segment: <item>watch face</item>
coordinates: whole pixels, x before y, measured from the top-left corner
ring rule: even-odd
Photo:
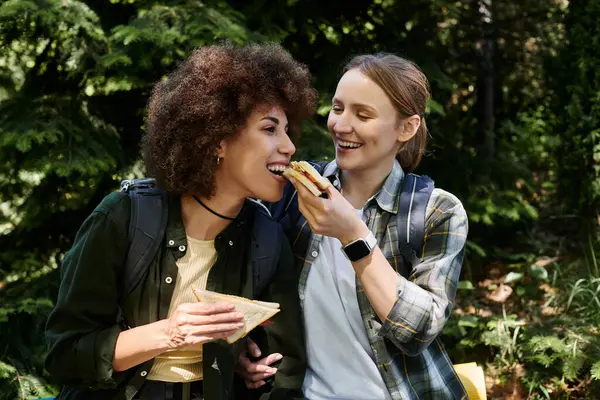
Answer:
[[[365,241],[361,239],[345,247],[344,251],[349,259],[352,261],[357,261],[363,258],[368,256],[371,252],[370,248]]]

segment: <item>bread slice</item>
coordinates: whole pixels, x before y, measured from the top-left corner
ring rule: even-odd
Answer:
[[[280,311],[278,303],[274,303],[251,300],[241,297],[193,288],[191,288],[197,300],[200,302],[212,303],[225,302],[233,303],[237,312],[242,312],[244,315],[244,326],[234,333],[225,339],[229,344],[233,343],[242,338],[259,325],[268,320]]]
[[[321,194],[321,192],[317,186],[302,173],[292,168],[288,168],[283,172],[283,176],[287,178],[293,178],[297,181],[303,184],[314,196],[319,197]]]
[[[296,170],[303,172],[317,187],[320,191],[326,191],[331,184],[329,180],[324,177],[309,163],[305,161],[300,161],[298,162],[291,162],[290,166]]]
[[[306,161],[301,161],[297,162],[291,162],[289,167],[283,172],[283,176],[295,179],[304,185],[314,196],[319,197],[331,184],[329,180],[320,175],[319,172]]]

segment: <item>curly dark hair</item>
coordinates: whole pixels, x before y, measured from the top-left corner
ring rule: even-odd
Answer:
[[[220,142],[237,134],[245,125],[249,116],[258,105],[280,105],[285,111],[288,119],[290,136],[297,139],[302,121],[314,114],[317,93],[310,85],[310,74],[306,66],[294,60],[290,54],[278,44],[251,44],[239,47],[225,43],[198,48],[165,80],[157,83],[152,92],[147,109],[147,132],[142,140],[143,158],[149,173],[156,178],[159,186],[173,194],[197,194],[208,197],[214,195],[215,187],[216,151]]]

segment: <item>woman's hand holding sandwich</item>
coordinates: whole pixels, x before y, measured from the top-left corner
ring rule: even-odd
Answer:
[[[230,303],[207,304],[198,302],[181,304],[168,318],[149,324],[122,331],[118,336],[113,361],[113,370],[118,371],[123,371],[149,360],[170,349],[182,349],[193,345],[202,344],[226,337],[234,333],[243,326],[244,313],[236,312],[234,305]]]
[[[298,195],[299,210],[307,220],[313,232],[322,235],[337,238],[344,246],[358,239],[367,237],[370,232],[366,224],[361,220],[352,204],[337,190],[331,185],[321,189],[327,193],[328,198],[317,197],[302,184],[293,178],[288,178],[296,188]],[[354,269],[374,310],[382,321],[386,320],[397,299],[397,291],[398,273],[387,260],[379,247],[375,247],[370,255],[352,263]],[[359,204],[365,204],[362,200]]]
[[[369,230],[365,223],[361,220],[353,206],[346,200],[340,192],[331,185],[327,187],[326,191],[328,198],[317,197],[310,192],[304,185],[291,177],[290,180],[297,190],[299,202],[299,210],[307,220],[313,232],[322,235],[337,238],[344,245],[358,238],[368,236]]]
[[[222,339],[234,333],[244,326],[243,322],[244,314],[236,311],[233,304],[224,302],[218,303],[186,303],[179,305],[170,317],[164,321],[164,326],[169,348],[183,348],[199,344],[203,344],[218,339]]]

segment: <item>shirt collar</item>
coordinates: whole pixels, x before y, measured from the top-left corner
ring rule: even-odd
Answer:
[[[168,195],[168,219],[166,233],[166,246],[169,248],[176,248],[187,245],[187,239],[184,225],[182,219],[181,204],[181,200],[180,196]],[[254,206],[250,204],[250,200],[246,200],[238,216],[219,234],[215,240],[215,248],[219,249],[222,243],[228,243],[232,241],[236,243],[239,239],[241,234],[245,232],[248,228],[248,219],[251,213],[249,212]]]
[[[166,243],[168,248],[177,247],[187,244],[186,234],[182,219],[181,206],[181,200],[179,196],[168,195],[168,214],[166,234]]]
[[[380,208],[392,214],[397,214],[398,208],[400,188],[405,174],[402,168],[397,160],[394,160],[393,168],[387,177],[379,191],[371,198],[367,202],[366,207],[373,201],[376,201]],[[327,165],[324,171],[323,176],[330,180],[337,190],[341,189],[340,170],[335,160]]]

